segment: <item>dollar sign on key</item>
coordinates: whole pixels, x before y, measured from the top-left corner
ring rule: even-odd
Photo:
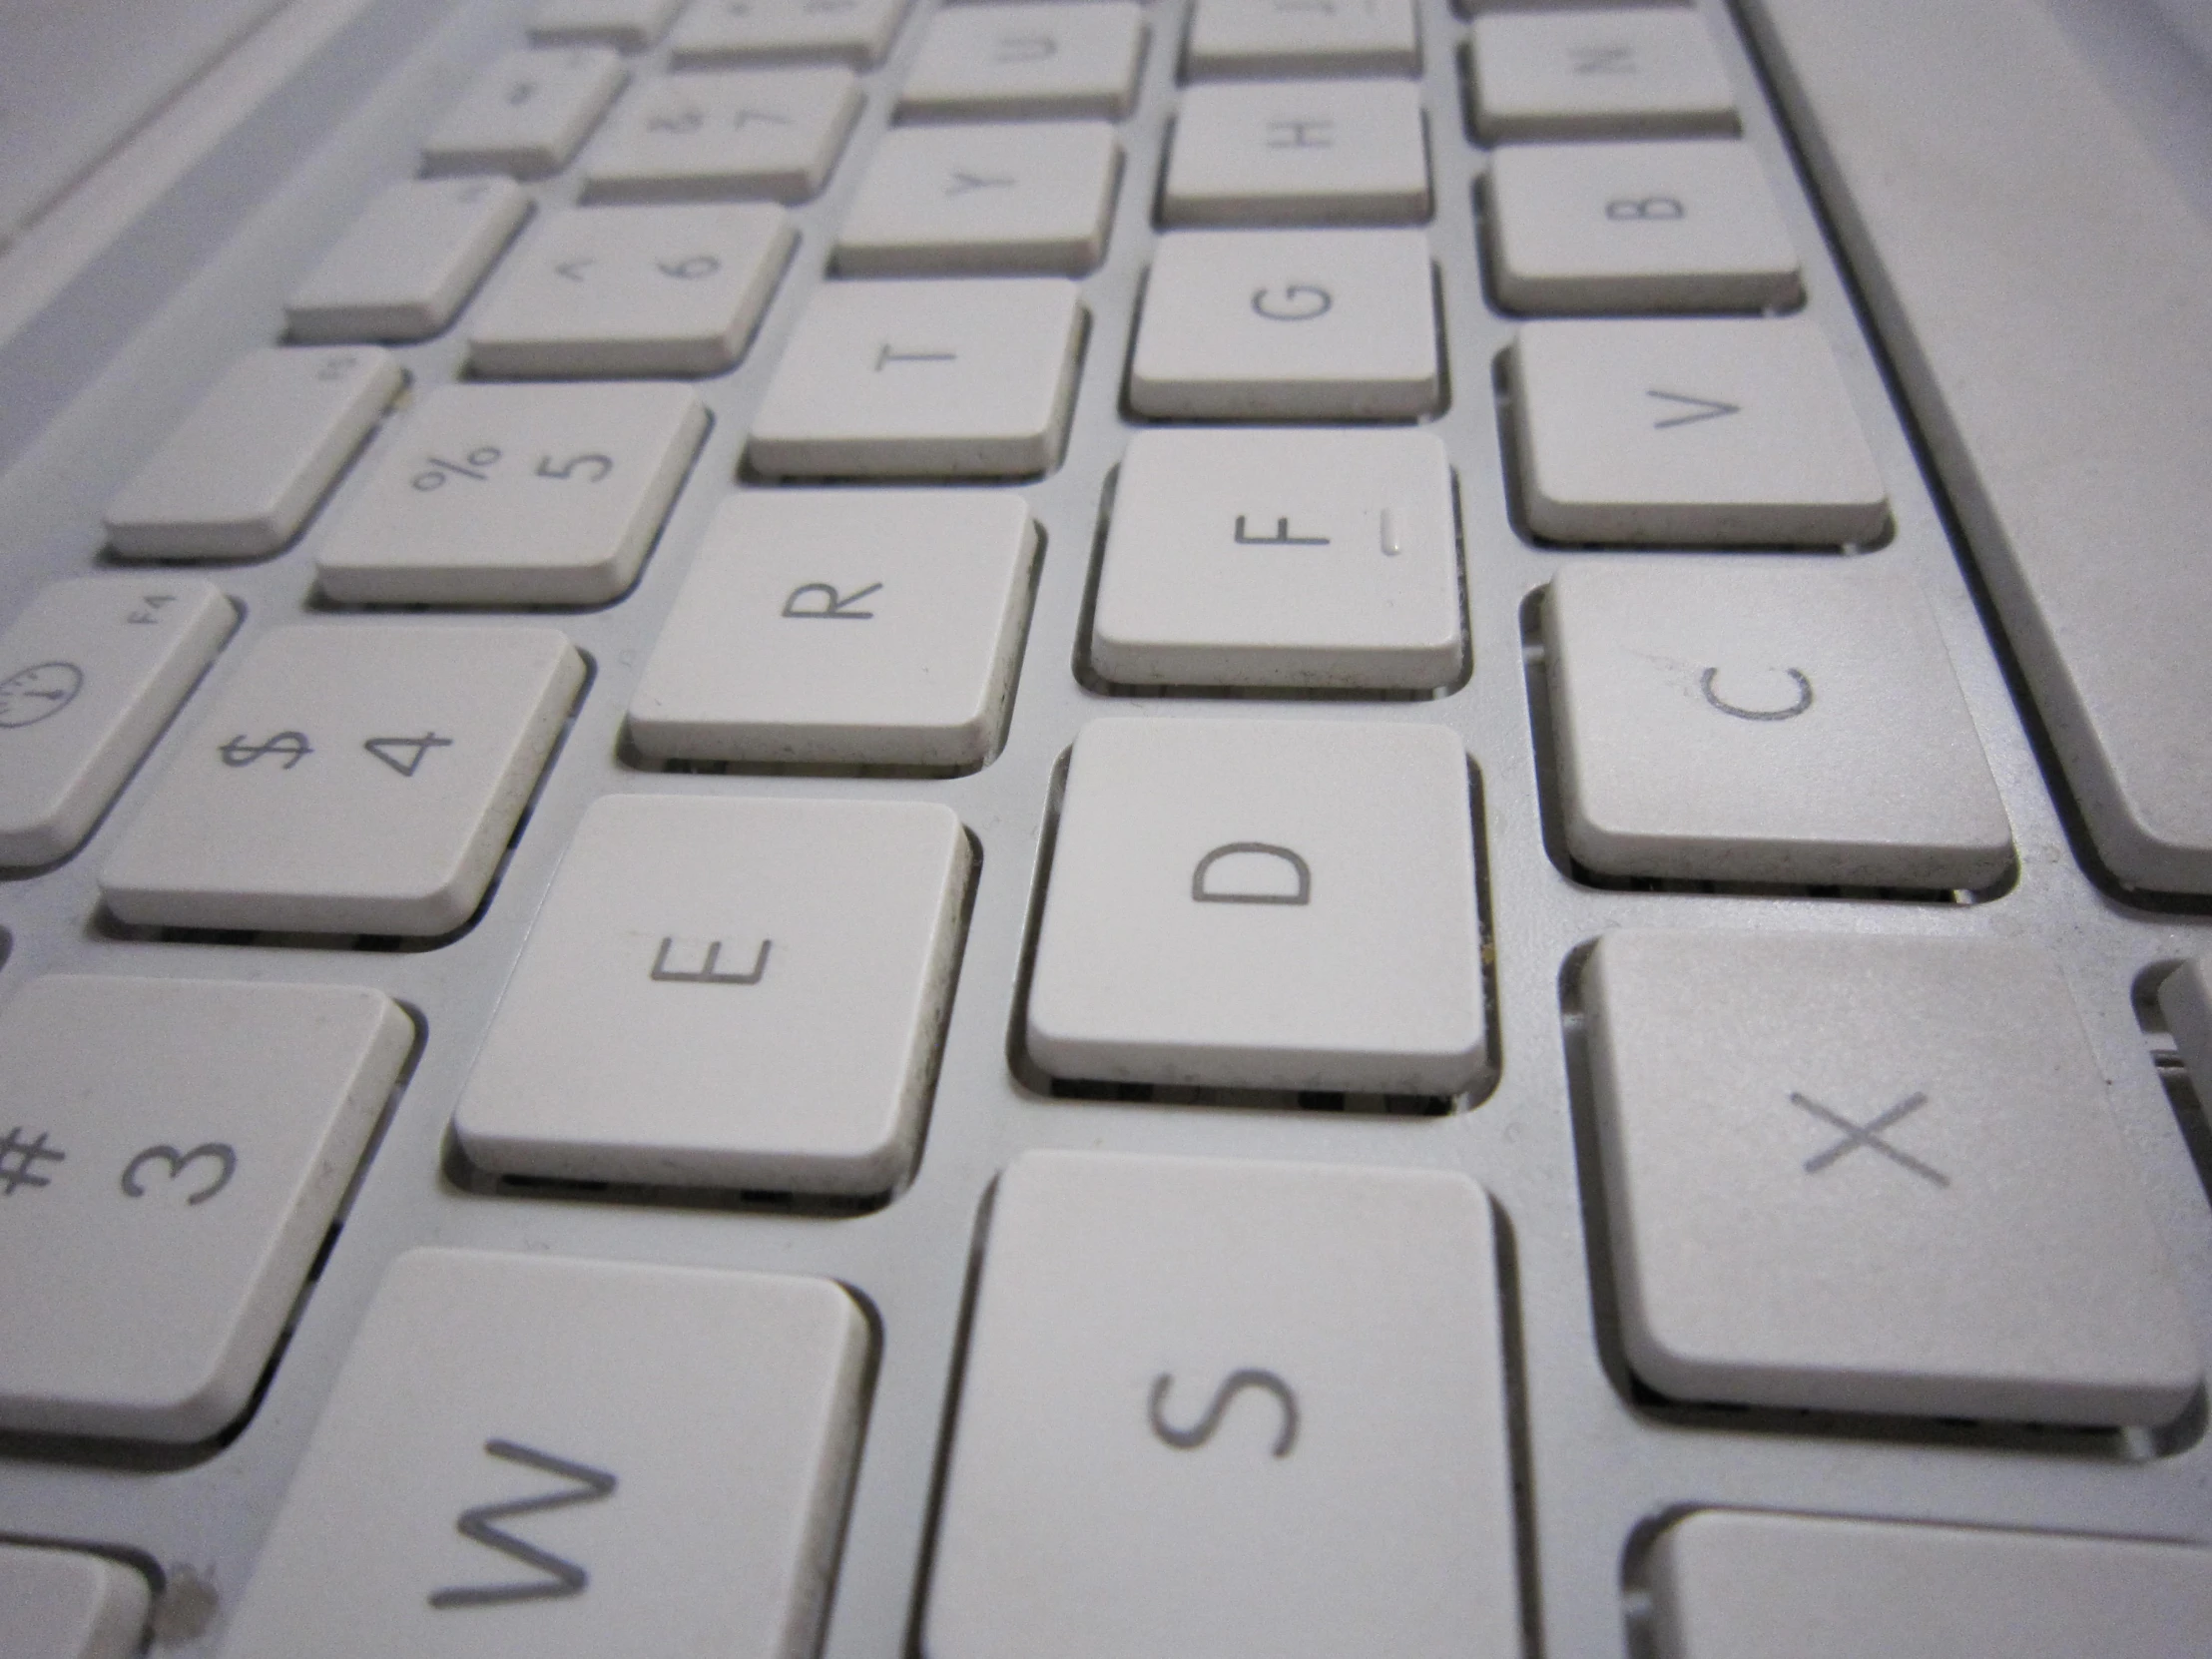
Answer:
[[[304,734],[296,731],[284,731],[259,744],[252,743],[243,735],[235,737],[220,747],[221,758],[229,767],[244,768],[272,754],[283,757],[282,770],[289,770],[312,751]]]

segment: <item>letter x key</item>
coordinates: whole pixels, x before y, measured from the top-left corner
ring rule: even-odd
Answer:
[[[1801,1093],[1793,1090],[1788,1097],[1791,1103],[1843,1132],[1845,1138],[1806,1161],[1803,1167],[1808,1174],[1818,1175],[1861,1146],[1881,1154],[1939,1188],[1948,1188],[1949,1177],[1883,1140],[1881,1133],[1929,1103],[1926,1093],[1914,1092],[1862,1126]]]

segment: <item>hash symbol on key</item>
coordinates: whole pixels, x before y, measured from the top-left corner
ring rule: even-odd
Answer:
[[[11,1129],[5,1138],[0,1140],[0,1196],[12,1196],[22,1186],[43,1187],[51,1185],[50,1178],[32,1173],[36,1160],[63,1161],[67,1154],[47,1147],[47,1133],[43,1130],[33,1139],[23,1139],[23,1129],[19,1126]]]

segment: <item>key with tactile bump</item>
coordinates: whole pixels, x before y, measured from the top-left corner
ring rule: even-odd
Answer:
[[[190,1443],[215,1433],[245,1408],[413,1041],[412,1023],[382,992],[354,987],[54,975],[31,981],[0,1012],[0,1259],[41,1294],[0,1301],[0,1427]]]
[[[370,1307],[227,1633],[226,1659],[384,1659],[399,1651],[425,1659],[481,1659],[489,1653],[579,1659],[636,1654],[723,1654],[795,1659],[816,1652],[859,1431],[869,1331],[852,1297],[829,1280],[424,1248],[399,1257]]]
[[[1368,0],[1341,8],[1329,0],[1195,0],[1186,44],[1184,68],[1193,82],[1221,77],[1279,80],[1300,76],[1418,76],[1420,68],[1416,10],[1412,0]]]
[[[1141,431],[1131,440],[1122,466],[1099,577],[1090,651],[1097,673],[1119,684],[1429,689],[1449,683],[1466,658],[1451,474],[1444,445],[1429,432],[1379,430]]]
[[[583,661],[564,636],[552,629],[298,625],[266,634],[173,755],[101,872],[102,893],[116,917],[144,925],[423,936],[449,932],[473,913],[581,684]]]
[[[1146,1659],[1197,1651],[1222,1659],[1332,1659],[1363,1652],[1412,1659],[1506,1659],[1521,1652],[1494,1222],[1484,1192],[1458,1173],[1028,1151],[1000,1176],[991,1204],[923,1622],[927,1652],[966,1659]]]

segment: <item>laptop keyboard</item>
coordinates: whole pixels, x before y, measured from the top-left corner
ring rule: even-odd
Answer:
[[[1073,1655],[2194,1652],[2212,1623],[2203,1373],[2212,1307],[2211,1139],[2180,1055],[2212,1028],[2204,901],[2121,888],[2085,843],[1731,13],[1720,5],[1452,10],[1434,0],[554,0],[421,22],[258,208],[0,480],[15,558],[0,592],[0,1647],[37,1656],[196,1653]]]

